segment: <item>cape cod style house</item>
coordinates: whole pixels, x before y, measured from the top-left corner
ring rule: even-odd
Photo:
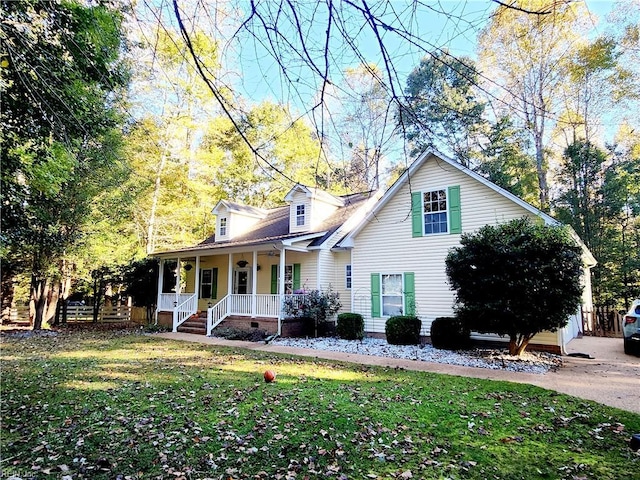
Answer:
[[[462,233],[473,232],[487,224],[497,224],[525,216],[538,218],[547,224],[558,225],[556,220],[465,167],[430,150],[417,159],[386,192],[336,196],[298,184],[285,196],[286,206],[265,210],[222,200],[212,209],[216,217],[216,235],[193,247],[155,254],[161,260],[158,299],[158,322],[176,329],[188,328],[188,320],[200,311],[203,318],[200,332],[208,335],[221,323],[243,322],[244,328],[258,328],[283,335],[289,334],[281,309],[285,295],[303,295],[304,290],[318,289],[339,292],[343,310],[363,314],[367,334],[384,336],[386,318],[396,314],[415,313],[422,321],[422,335],[429,336],[432,321],[439,316],[452,316],[454,296],[447,283],[444,260],[450,248],[458,245]],[[562,353],[565,344],[582,330],[582,320],[579,310],[560,331],[539,333],[531,342],[531,346]],[[583,306],[591,308],[590,268],[597,262],[576,235],[576,240],[583,248],[584,272]],[[478,339],[500,339],[479,334]]]

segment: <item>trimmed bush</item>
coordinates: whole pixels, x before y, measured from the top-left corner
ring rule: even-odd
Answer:
[[[455,350],[462,350],[470,348],[471,344],[470,334],[470,330],[461,319],[454,317],[438,317],[433,322],[431,326],[431,339],[433,347],[438,349]]]
[[[362,315],[354,313],[340,313],[337,318],[337,333],[340,338],[348,340],[362,340],[364,337],[364,321]]]
[[[385,326],[385,331],[388,343],[395,345],[415,345],[420,343],[420,338],[421,320],[414,316],[393,316],[388,319]]]

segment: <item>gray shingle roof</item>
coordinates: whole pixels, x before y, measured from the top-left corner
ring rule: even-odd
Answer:
[[[288,205],[266,210],[266,215],[255,224],[249,231],[239,235],[231,240],[215,242],[215,234],[197,245],[171,251],[180,252],[243,246],[250,246],[263,244],[275,241],[299,238],[307,238],[311,235],[318,234],[317,238],[311,240],[308,246],[320,246],[338,230],[350,216],[372,196],[374,192],[365,192],[337,197],[344,202],[344,206],[339,208],[319,225],[308,231],[296,233],[289,233],[289,217],[290,209]],[[161,253],[171,253],[169,252],[157,252]]]

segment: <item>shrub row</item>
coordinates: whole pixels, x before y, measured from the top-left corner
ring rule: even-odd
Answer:
[[[388,319],[385,326],[385,331],[388,343],[395,345],[414,345],[420,343],[420,338],[421,320],[414,316],[393,316]]]
[[[340,338],[348,340],[362,340],[364,337],[364,321],[362,315],[354,313],[342,313],[338,315],[336,331]]]
[[[431,326],[431,340],[434,348],[452,350],[458,350],[467,349],[471,347],[470,331],[463,321],[455,317],[439,317],[434,320]],[[414,345],[420,343],[421,320],[415,316],[393,316],[388,319],[385,326],[385,331],[388,343],[395,345]],[[364,321],[362,315],[354,313],[340,313],[337,318],[336,333],[340,338],[348,340],[362,340],[364,336]]]
[[[455,350],[463,350],[471,347],[470,331],[467,325],[461,319],[454,317],[438,317],[431,323],[431,339],[433,347],[438,349]]]

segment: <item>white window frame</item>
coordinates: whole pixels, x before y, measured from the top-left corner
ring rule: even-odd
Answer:
[[[203,268],[200,272],[199,298],[204,299],[212,299],[213,287],[213,268]],[[208,296],[202,295],[206,285],[208,286],[209,294]],[[205,283],[205,278],[204,278],[207,273],[210,275],[209,281]]]
[[[389,317],[397,315],[403,315],[404,313],[405,298],[404,281],[404,273],[380,273],[380,311],[381,317]],[[400,291],[398,295],[396,292],[385,294],[384,289],[385,282],[384,281],[385,277],[390,277],[392,276],[396,276],[400,277]],[[400,298],[399,312],[393,313],[394,312],[389,313],[385,311],[385,297],[390,298]]]
[[[449,234],[450,227],[449,214],[449,196],[447,187],[443,187],[422,191],[421,194],[422,216],[421,217],[423,235],[444,235]],[[446,208],[443,210],[425,212],[425,194],[432,194],[435,192],[442,192],[444,193],[444,199]],[[426,223],[427,215],[433,215],[436,214],[445,214],[445,225],[446,229],[445,231],[431,232],[427,232]],[[432,199],[429,201],[430,205],[434,203]],[[437,222],[437,225],[442,225],[442,222]],[[435,203],[440,203],[439,199]],[[432,227],[435,224],[431,223]]]
[[[235,294],[239,290],[240,284],[240,275],[246,272],[246,295],[252,294],[252,268],[234,268],[233,273],[233,293]]]
[[[219,234],[222,238],[227,236],[228,228],[228,224],[227,217],[221,217],[219,223],[220,223],[219,228]]]
[[[346,264],[345,267],[345,288],[347,289],[351,289],[352,287],[352,265],[350,264]]]
[[[300,204],[296,205],[296,226],[299,227],[304,226],[306,223],[306,205],[304,204]]]

